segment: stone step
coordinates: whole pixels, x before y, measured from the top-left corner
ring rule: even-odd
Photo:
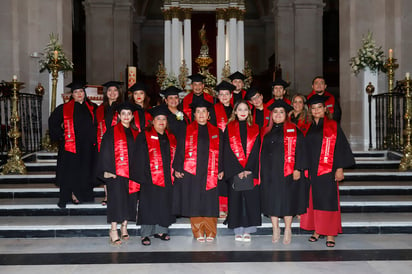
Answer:
[[[13,237],[18,238],[45,237],[104,237],[108,235],[109,226],[107,223],[106,216],[47,216],[39,217],[29,216],[19,217],[10,216],[6,217],[0,217],[0,238],[9,238]],[[364,213],[360,214],[346,213],[342,213],[342,219],[343,233],[348,234],[373,234],[396,233],[412,233],[412,213],[393,213],[389,214],[381,213]],[[184,235],[191,236],[191,231],[190,222],[188,218],[178,218],[176,223],[171,225],[170,230],[171,235]],[[258,229],[257,235],[271,235],[272,232],[270,219],[266,217],[262,217],[262,224]],[[218,235],[232,235],[233,233],[220,219],[218,222]],[[299,229],[299,218],[294,218],[292,228],[294,234],[308,234],[309,232]],[[129,224],[128,231],[131,236],[138,236],[140,227],[133,224]],[[279,226],[284,227],[283,221],[281,221]]]

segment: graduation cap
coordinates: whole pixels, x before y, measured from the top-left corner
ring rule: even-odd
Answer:
[[[291,106],[282,99],[277,99],[279,100],[275,100],[271,105],[266,108],[271,111],[275,108],[280,108],[280,107],[284,108],[287,113],[293,109]]]
[[[66,86],[67,87],[71,89],[71,93],[72,92],[77,89],[83,89],[84,91],[85,87],[85,84],[86,86],[87,82],[78,80],[76,80]]]
[[[218,84],[215,88],[215,90],[219,92],[221,90],[229,90],[231,92],[236,89],[236,87],[228,82],[226,81],[222,81],[222,82]]]
[[[283,86],[283,88],[286,88],[290,85],[287,82],[280,78],[276,79],[274,79],[276,80],[272,82],[272,89],[275,86]]]
[[[201,100],[199,100],[190,104],[190,106],[194,112],[196,108],[200,107],[204,107],[208,108],[208,109],[212,107],[212,104],[209,102],[203,99]]]
[[[310,105],[315,104],[321,103],[325,104],[326,100],[330,97],[329,96],[314,94],[316,95],[311,96],[306,102],[306,104]]]
[[[166,116],[171,113],[170,112],[167,106],[168,105],[159,105],[150,109],[149,112],[151,114],[153,118],[157,116],[162,115]]]
[[[257,88],[253,87],[252,87],[248,89],[244,99],[247,100],[251,100],[252,97],[259,93],[260,94],[259,90]]]
[[[138,82],[134,84],[129,88],[130,93],[131,92],[137,91],[139,90],[143,90],[146,94],[147,90],[147,86],[144,83],[140,82]]]
[[[165,89],[166,90],[161,91],[161,93],[166,99],[169,96],[175,95],[179,95],[180,92],[182,92],[182,90],[174,86],[171,86]]]
[[[192,83],[195,82],[202,82],[203,84],[203,81],[206,77],[200,74],[196,74],[188,76],[189,79],[191,79]]]
[[[116,109],[120,114],[121,110],[131,110],[133,113],[135,109],[135,107],[132,103],[128,101],[125,101],[116,105]]]
[[[238,79],[242,80],[242,81],[246,79],[246,76],[238,71],[234,72],[236,73],[231,74],[228,78],[232,81],[236,79]]]
[[[116,81],[109,81],[101,85],[107,88],[112,87],[116,87],[118,90],[120,87],[123,83],[124,82]]]

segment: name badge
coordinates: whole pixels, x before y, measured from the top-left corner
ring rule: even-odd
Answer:
[[[158,136],[153,136],[152,134],[151,139],[153,139],[158,140]]]
[[[287,129],[287,132],[294,132],[296,130],[294,129]]]
[[[217,135],[213,135],[212,138],[213,139],[217,138],[218,136]]]
[[[333,107],[333,105],[331,104],[327,105],[326,107],[331,108],[329,107]]]

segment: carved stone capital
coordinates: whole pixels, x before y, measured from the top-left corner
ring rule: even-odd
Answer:
[[[183,10],[182,8],[183,14],[183,19],[189,19],[190,21],[192,14],[192,8],[184,8]]]
[[[168,9],[162,11],[163,13],[164,19],[165,21],[169,20],[169,22],[172,18],[171,11]]]
[[[226,10],[227,18],[236,18],[238,17],[238,13],[239,9],[237,8],[231,7]]]
[[[221,8],[217,8],[216,11],[216,20],[225,20],[226,18],[226,9]]]
[[[178,7],[172,7],[169,9],[171,13],[171,18],[178,18],[180,19],[181,17],[182,9]]]

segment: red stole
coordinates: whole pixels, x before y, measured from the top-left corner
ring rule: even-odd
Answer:
[[[242,94],[242,99],[244,99],[247,92],[243,89],[239,92]],[[230,103],[232,106],[233,108],[234,104],[234,100],[233,93],[232,91],[232,96],[230,102]],[[250,105],[248,101],[249,107]]]
[[[334,113],[335,99],[334,95],[326,91],[325,90],[323,96],[327,96],[329,97],[325,102],[325,106],[329,111],[332,115]],[[314,91],[312,91],[307,97],[307,99],[309,99],[314,95],[317,93]]]
[[[116,175],[124,177],[129,178],[129,165],[128,150],[126,134],[123,126],[120,122],[113,127],[114,133],[114,155]],[[129,180],[129,193],[133,193],[140,190],[140,184],[137,183],[131,180]],[[138,133],[138,132],[132,129],[131,128],[134,139]]]
[[[229,142],[231,149],[234,153],[242,167],[245,168],[250,154],[257,137],[259,134],[259,129],[258,125],[254,124],[250,126],[247,123],[247,133],[246,156],[244,151],[241,140],[239,125],[239,122],[236,120],[231,122],[227,125],[229,138]]]
[[[136,127],[138,130],[138,132],[141,132],[143,130],[140,125],[140,117],[137,110],[133,113],[134,118],[134,122]],[[148,112],[144,111],[145,121],[145,128],[149,126],[150,126],[150,121],[152,120],[152,116]]]
[[[145,134],[148,147],[149,159],[151,175],[153,184],[158,186],[165,187],[164,170],[159,139],[158,134],[153,127],[151,130],[145,131]],[[171,174],[173,173],[172,164],[174,157],[176,149],[176,140],[173,134],[165,132],[169,140],[171,160],[170,158],[170,166]],[[170,174],[172,182],[173,182],[173,178]]]
[[[323,121],[323,135],[321,151],[318,169],[317,176],[320,176],[332,172],[333,160],[335,147],[336,143],[337,133],[337,122],[333,120],[330,120],[325,117]]]
[[[218,176],[218,170],[219,148],[219,129],[207,122],[207,126],[209,135],[209,147],[208,164],[208,168],[206,190],[209,190],[217,186]],[[187,126],[186,132],[185,147],[185,151],[184,170],[192,175],[196,175],[197,159],[198,135],[198,123],[195,121]]]
[[[302,119],[298,118],[297,126],[301,131],[304,135],[305,137],[306,135],[306,134],[310,126],[310,124],[304,119]]]
[[[192,110],[190,106],[193,100],[193,96],[194,96],[193,92],[191,92],[183,98],[183,111],[186,115],[191,123],[192,120]],[[203,97],[204,99],[212,104],[214,103],[214,97],[206,93],[203,93]]]
[[[220,103],[218,103],[214,105],[216,120],[217,127],[223,132],[225,130],[228,119],[228,118],[226,115],[225,108],[223,104],[219,102]]]
[[[100,148],[103,136],[107,129],[106,130],[106,125],[104,117],[104,105],[102,104],[97,108],[96,112],[97,128],[97,137],[98,151],[100,151]],[[117,111],[116,111],[113,116],[111,124],[111,126],[114,126],[117,122],[117,115],[118,115]]]
[[[284,177],[288,176],[292,174],[295,166],[295,156],[296,148],[297,134],[297,130],[296,126],[292,123],[288,122],[285,122],[283,127],[284,139]]]
[[[64,104],[63,107],[63,118],[64,128],[65,146],[65,150],[69,152],[76,153],[76,144],[74,127],[73,116],[75,102],[74,100],[70,100],[69,102]],[[92,117],[92,119],[94,119],[93,108],[92,104],[91,106],[87,101],[83,102],[86,104]]]
[[[263,124],[262,128],[266,127],[268,124],[270,120],[271,111],[268,110],[267,107],[264,106],[263,111]],[[256,125],[256,108],[253,108],[253,121]]]

